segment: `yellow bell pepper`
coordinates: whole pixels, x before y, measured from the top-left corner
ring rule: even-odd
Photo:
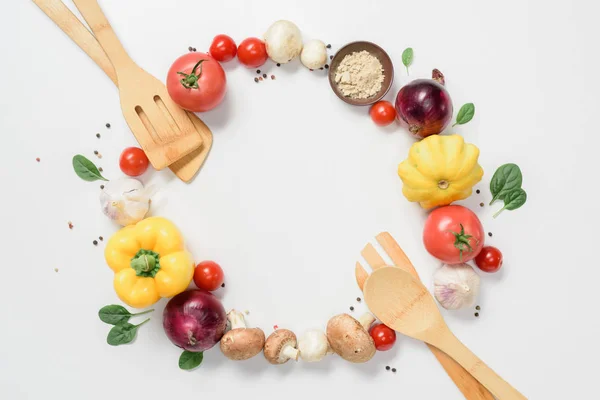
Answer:
[[[172,297],[186,290],[192,279],[194,271],[194,263],[190,253],[185,250],[183,237],[175,225],[165,218],[157,217],[152,217],[143,220],[136,224],[125,227],[114,234],[107,243],[105,251],[105,258],[108,265],[115,273],[114,280],[114,288],[119,298],[131,307],[140,308],[147,307],[155,303],[162,297]]]
[[[465,199],[471,195],[473,186],[481,180],[483,175],[483,169],[478,163],[479,150],[475,145],[465,143],[463,138],[458,135],[443,136],[439,135],[431,135],[421,141],[414,143],[410,149],[408,158],[399,164],[398,174],[403,182],[403,194],[410,202],[419,202],[422,207],[426,209],[450,204],[455,201]]]

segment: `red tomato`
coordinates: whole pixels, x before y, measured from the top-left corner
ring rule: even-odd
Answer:
[[[122,151],[120,156],[119,163],[120,168],[124,174],[128,175],[133,177],[141,175],[148,169],[149,161],[146,155],[142,149],[135,147],[129,147]]]
[[[201,289],[209,291],[213,291],[218,289],[223,283],[224,279],[224,274],[222,268],[216,263],[212,261],[203,261],[196,266],[193,279],[196,286]]]
[[[226,76],[224,70],[218,62],[205,53],[193,52],[184,55],[177,59],[171,67],[168,73],[166,84],[168,92],[173,101],[184,109],[194,112],[202,112],[210,110],[217,106],[224,98],[226,90]]]
[[[475,259],[476,264],[482,271],[492,273],[496,272],[502,267],[503,261],[503,256],[499,249],[492,246],[486,246],[480,252]]]
[[[376,349],[379,351],[385,351],[389,350],[394,346],[396,339],[396,334],[394,330],[383,324],[377,324],[370,329],[370,334],[374,341]]]
[[[268,58],[265,45],[263,41],[257,38],[252,37],[246,39],[241,42],[238,48],[237,52],[239,61],[244,65],[249,68],[256,68],[261,66],[265,63]]]
[[[430,213],[425,223],[423,237],[424,244],[428,252],[435,257],[447,264],[456,264],[470,261],[478,255],[484,244],[484,233],[482,225],[477,216],[470,210],[462,206],[453,205],[438,208]]]
[[[233,39],[227,35],[221,34],[216,36],[215,36],[209,50],[211,56],[218,61],[222,62],[226,62],[232,60],[236,55],[237,51],[237,47]]]
[[[369,112],[372,120],[376,125],[381,126],[385,126],[389,125],[395,121],[396,117],[396,111],[394,105],[387,101],[379,101],[372,106]]]

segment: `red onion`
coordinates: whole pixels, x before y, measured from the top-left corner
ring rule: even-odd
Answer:
[[[453,105],[449,94],[442,84],[435,80],[429,79],[419,79],[413,81],[401,88],[396,98],[395,106],[397,113],[397,118],[401,124],[406,125],[411,133],[418,137],[422,138],[442,132],[452,119],[453,111]],[[443,75],[438,71],[439,75],[442,76],[441,81],[443,81]]]
[[[174,297],[167,303],[163,315],[163,327],[170,340],[177,346],[192,352],[201,352],[209,349],[219,342],[226,328],[226,315],[224,307],[216,297],[208,292],[200,290],[189,290]]]

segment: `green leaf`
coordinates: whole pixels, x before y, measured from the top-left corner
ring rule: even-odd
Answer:
[[[82,155],[75,155],[73,158],[72,163],[76,174],[82,179],[86,181],[91,182],[99,180],[108,181],[107,179],[103,177],[96,166],[88,159]]]
[[[104,322],[108,324],[115,325],[127,322],[133,316],[141,315],[149,313],[154,311],[154,309],[147,310],[142,312],[133,314],[123,307],[119,305],[107,305],[99,310],[98,314],[100,319]]]
[[[414,54],[413,49],[409,47],[404,50],[402,54],[402,61],[407,70],[407,74],[409,74],[409,72],[408,68],[412,63]]]
[[[519,208],[525,204],[527,199],[527,193],[522,189],[520,188],[515,190],[508,193],[504,198],[505,206],[493,215],[494,219],[504,210],[515,210]]]
[[[107,305],[99,310],[98,314],[100,319],[104,322],[108,324],[115,325],[127,322],[132,315],[130,312],[123,307],[119,305]]]
[[[179,365],[180,369],[185,370],[191,370],[197,367],[202,363],[203,359],[203,352],[192,352],[185,350],[180,356],[179,361]]]
[[[139,327],[149,321],[147,318],[145,321],[137,325],[133,325],[127,322],[121,323],[114,326],[109,332],[107,339],[107,344],[114,346],[131,343],[135,338]]]
[[[498,199],[503,200],[508,193],[521,188],[522,182],[522,174],[520,169],[516,164],[508,163],[498,168],[494,174],[490,183],[490,188],[493,198],[490,205]]]
[[[456,119],[456,123],[452,126],[456,126],[457,124],[462,125],[468,123],[474,116],[475,111],[475,107],[473,103],[466,103],[461,107],[459,111]]]

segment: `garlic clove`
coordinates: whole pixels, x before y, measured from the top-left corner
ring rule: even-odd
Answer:
[[[145,217],[149,210],[150,204],[150,197],[155,191],[153,186],[145,189],[142,183],[135,179],[129,178],[122,178],[117,180],[111,181],[106,183],[104,188],[100,194],[100,201],[103,213],[112,220],[123,226],[134,224],[140,221]]]

